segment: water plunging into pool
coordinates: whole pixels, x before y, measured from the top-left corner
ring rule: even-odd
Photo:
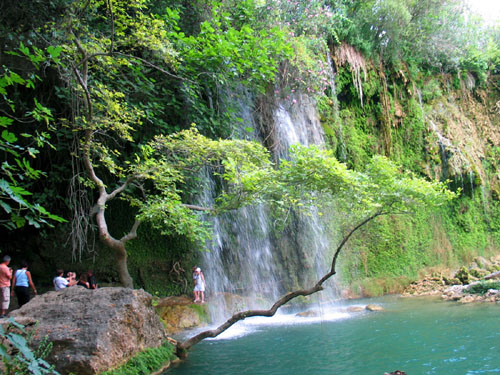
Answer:
[[[291,312],[278,320],[259,320],[247,322],[243,327],[231,327],[225,337],[202,342],[193,348],[187,360],[167,371],[168,375],[214,374],[221,375],[245,374],[260,375],[344,374],[349,375],[379,375],[400,369],[411,375],[435,374],[446,375],[500,374],[500,305],[483,303],[466,305],[425,298],[409,298],[386,297],[377,300],[348,302],[357,305],[379,303],[386,310],[379,312],[367,312],[347,313],[344,306],[332,306],[329,314],[312,318],[298,318]]]
[[[311,207],[306,215],[294,212],[284,233],[277,233],[275,220],[268,206],[260,205],[245,208],[210,219],[213,229],[213,239],[208,245],[209,251],[203,254],[203,271],[206,279],[211,318],[214,323],[221,322],[236,311],[258,308],[269,308],[278,297],[295,288],[310,287],[327,272],[329,264],[329,243],[324,224],[318,213],[316,208]],[[273,137],[273,156],[276,160],[288,158],[289,147],[294,144],[315,145],[321,148],[324,143],[323,132],[313,100],[305,95],[296,95],[285,100],[277,99],[272,114],[272,123],[273,135],[260,135],[259,126],[252,110],[252,98],[244,93],[234,93],[227,99],[237,106],[237,112],[242,121],[236,136],[262,141],[261,137]],[[211,205],[219,182],[207,174],[204,179],[205,187],[199,198],[201,204]],[[333,299],[334,290],[328,287],[328,292],[322,293],[324,299]]]

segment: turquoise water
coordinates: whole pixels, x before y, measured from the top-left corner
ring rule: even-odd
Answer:
[[[427,299],[407,299],[391,297],[363,303],[378,303],[386,309],[382,312],[342,313],[337,310],[322,310],[322,317],[315,319],[297,318],[293,315],[275,318],[268,322],[263,318],[234,329],[233,334],[229,331],[225,339],[206,340],[193,348],[187,360],[166,371],[166,375],[211,374],[223,375],[260,374],[301,374],[381,375],[385,372],[403,370],[409,375],[434,374],[445,375],[500,374],[500,304],[482,304],[466,305]]]

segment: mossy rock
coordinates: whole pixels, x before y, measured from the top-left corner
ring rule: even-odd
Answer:
[[[469,284],[471,279],[471,276],[467,268],[463,267],[459,269],[455,275],[455,278],[459,279],[462,284],[465,285]]]
[[[156,308],[158,314],[162,320],[169,335],[170,334],[174,334],[184,330],[193,328],[205,325],[208,321],[208,314],[206,305],[198,305],[191,302],[190,304],[185,304],[183,300],[180,304],[173,304],[169,303],[165,305],[160,302]]]
[[[479,279],[482,278],[490,273],[486,270],[482,269],[473,268],[469,270],[470,275],[474,277]]]
[[[463,283],[457,278],[451,278],[443,277],[443,280],[446,285],[458,285]]]

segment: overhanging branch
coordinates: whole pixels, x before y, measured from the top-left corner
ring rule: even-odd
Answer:
[[[177,343],[177,355],[181,358],[185,358],[189,349],[201,341],[206,338],[212,338],[217,336],[239,321],[243,320],[250,317],[261,316],[265,316],[269,317],[274,316],[279,308],[293,299],[299,296],[306,296],[311,295],[319,291],[323,290],[323,283],[336,274],[336,263],[341,250],[356,231],[377,217],[387,213],[379,211],[364,219],[350,230],[348,234],[344,236],[342,240],[339,244],[334,254],[330,271],[326,274],[312,287],[308,289],[298,290],[288,293],[276,301],[270,309],[266,310],[249,310],[237,313],[232,316],[225,322],[215,329],[204,331],[181,343]]]

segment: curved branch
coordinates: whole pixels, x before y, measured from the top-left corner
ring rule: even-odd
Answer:
[[[132,182],[138,178],[138,176],[134,175],[129,177],[128,177],[126,181],[120,186],[110,193],[107,197],[107,201],[109,201],[115,198],[116,196],[117,195],[126,189],[130,184]]]
[[[224,323],[215,329],[204,331],[196,335],[184,342],[177,345],[178,355],[186,357],[182,353],[188,350],[203,339],[211,337],[215,337],[226,330],[239,321],[250,317],[259,316],[264,316],[269,317],[274,316],[279,308],[291,300],[299,296],[307,296],[316,293],[324,288],[320,285],[316,285],[309,289],[295,291],[288,293],[275,302],[273,306],[268,310],[249,310],[241,312],[235,314]]]
[[[181,205],[189,209],[197,211],[214,211],[214,209],[209,207],[205,207],[196,205],[187,204],[183,204]]]
[[[341,250],[354,233],[366,224],[377,217],[387,213],[379,211],[375,213],[363,220],[357,225],[350,230],[348,234],[344,236],[342,240],[339,244],[334,254],[330,271],[326,274],[312,287],[308,289],[292,291],[286,294],[274,303],[270,309],[266,310],[249,310],[237,313],[232,316],[225,322],[215,329],[204,331],[196,335],[181,343],[177,343],[177,355],[181,358],[185,358],[189,349],[204,339],[217,336],[239,321],[249,317],[260,316],[265,316],[269,317],[274,316],[279,308],[291,300],[299,296],[306,296],[311,295],[319,291],[323,290],[323,283],[336,274],[336,263]]]
[[[81,76],[77,68],[78,67],[73,66],[73,70],[78,81],[85,93],[87,105],[87,112],[86,117],[87,121],[91,121],[91,120],[93,116],[93,111],[90,93],[86,84],[86,81]]]
[[[121,242],[124,244],[130,240],[137,238],[137,230],[140,224],[140,221],[136,220],[133,225],[129,233],[121,238],[120,241]]]
[[[384,213],[379,211],[368,217],[362,221],[357,225],[353,228],[351,230],[348,234],[344,236],[337,248],[332,259],[332,263],[331,265],[330,272],[328,273],[316,283],[320,285],[335,273],[335,268],[336,262],[341,250],[350,238],[356,231],[369,222],[379,216],[383,215]]]

